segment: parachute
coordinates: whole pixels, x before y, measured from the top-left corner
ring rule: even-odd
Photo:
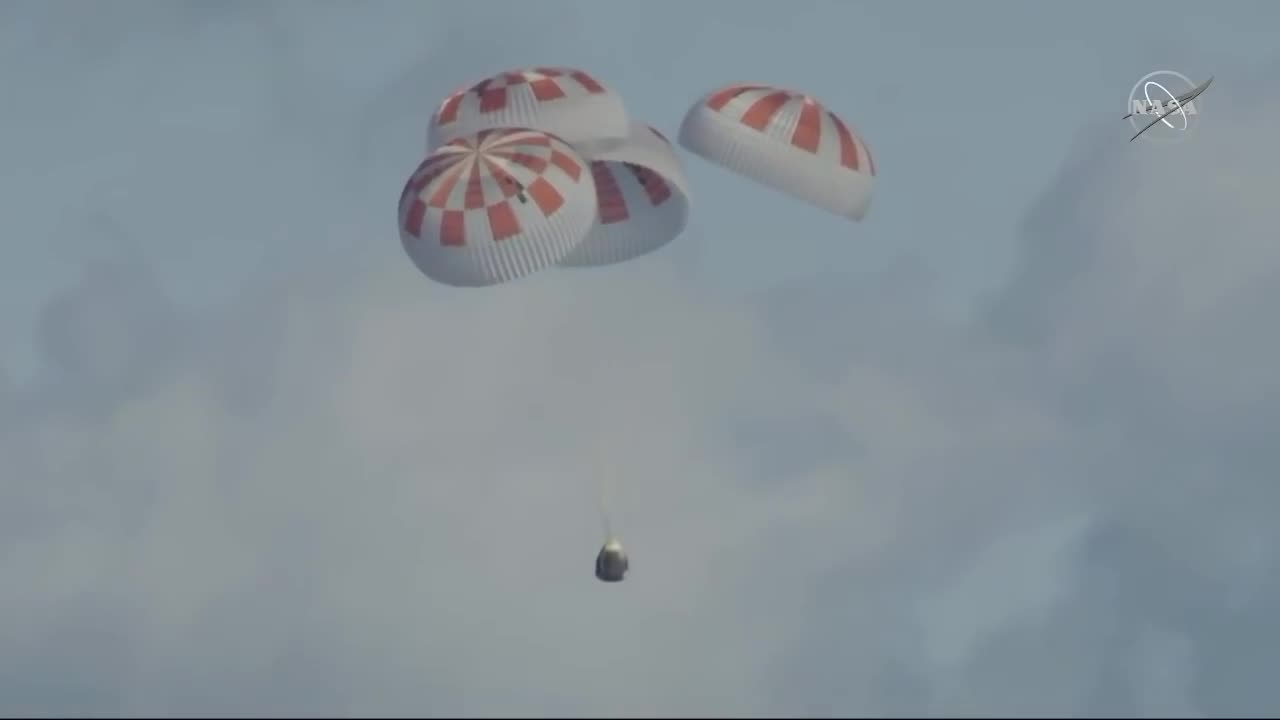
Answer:
[[[730,85],[707,94],[687,112],[680,129],[679,142],[685,149],[729,170],[825,210],[858,222],[863,219],[870,203],[875,174],[874,164],[865,144],[842,119],[808,95],[765,85]]]
[[[654,127],[631,120],[620,96],[587,73],[574,68],[536,67],[497,74],[448,95],[432,115],[427,130],[427,153],[404,185],[397,211],[402,246],[416,267],[430,279],[454,287],[483,287],[511,282],[542,271],[566,272],[614,265],[653,253],[669,244],[685,230],[691,209],[689,182],[673,145]],[[688,111],[680,127],[678,144],[712,163],[842,217],[860,222],[869,208],[876,170],[866,145],[843,120],[808,95],[764,85],[733,85],[709,93]],[[596,558],[596,578],[606,582],[621,582],[628,569],[628,559],[612,530],[607,499],[612,472],[601,464],[591,474],[599,480],[606,542]],[[604,417],[595,417],[580,430],[594,460],[601,460],[599,442],[588,439],[596,428],[609,425]],[[598,363],[588,374],[606,373],[611,363]]]
[[[588,156],[598,198],[598,220],[581,244],[559,263],[563,267],[594,267],[618,263],[649,253],[666,245],[681,233],[686,226],[689,208],[688,182],[680,162],[671,145],[659,131],[647,125],[635,124],[625,142]]]
[[[628,138],[630,121],[621,97],[584,71],[572,68],[552,67],[536,67],[499,73],[452,93],[441,102],[428,127],[428,152],[455,138],[474,134],[482,130],[509,127],[532,128],[555,136],[571,144],[620,142]]]
[[[400,235],[404,249],[421,272],[436,281],[452,286],[476,287],[508,282],[553,265],[570,254],[593,227],[598,209],[593,178],[584,159],[568,144],[546,133],[522,128],[491,129],[453,139],[424,159],[406,183],[399,204]]]

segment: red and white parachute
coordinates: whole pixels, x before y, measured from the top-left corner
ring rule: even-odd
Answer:
[[[826,210],[854,220],[861,220],[868,210],[876,171],[867,147],[846,122],[808,95],[765,85],[732,85],[709,93],[688,111],[680,128],[679,143],[688,150],[727,169]]]
[[[684,230],[689,212],[688,182],[680,162],[671,145],[655,128],[635,123],[626,142],[588,156],[598,198],[598,218],[587,238],[558,264],[568,267],[593,267],[622,262],[649,253],[666,245]]]
[[[547,133],[521,128],[499,128],[452,139],[423,160],[404,187],[398,209],[401,240],[407,254],[425,275],[444,284],[467,287],[486,286],[514,280],[558,263],[573,251],[593,228],[597,212],[597,198],[588,164],[571,146]]]
[[[621,97],[584,71],[572,68],[536,67],[499,73],[450,94],[432,116],[428,131],[428,152],[458,137],[472,135],[482,130],[506,127],[529,128],[553,135],[571,144],[622,141],[628,136],[630,122]]]

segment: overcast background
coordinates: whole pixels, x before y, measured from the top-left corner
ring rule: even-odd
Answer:
[[[693,715],[1272,715],[1280,710],[1280,558],[1277,554],[1280,454],[1280,253],[1272,220],[1280,186],[1277,3],[552,2],[48,2],[0,5],[0,714]],[[812,92],[853,123],[875,152],[881,182],[867,221],[848,224],[683,154],[696,195],[689,231],[655,256],[604,271],[546,273],[508,287],[462,292],[429,283],[402,254],[392,215],[403,182],[420,157],[428,115],[445,91],[499,69],[536,64],[582,65],[623,93],[634,115],[673,135],[685,108],[710,87],[742,80],[776,82]],[[1121,108],[1134,81],[1157,68],[1217,79],[1203,99],[1197,135],[1177,146],[1132,142]],[[616,482],[617,525],[634,556],[627,583],[604,586],[589,571],[601,538],[593,487],[602,471]]]

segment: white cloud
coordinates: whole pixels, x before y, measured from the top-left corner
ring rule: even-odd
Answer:
[[[1269,329],[1280,261],[1266,209],[1280,178],[1261,145],[1266,112],[1226,105],[1178,155],[1092,136],[1028,223],[1025,266],[982,324],[958,328],[939,321],[926,301],[929,277],[913,265],[889,269],[881,285],[858,291],[829,278],[747,303],[711,296],[659,258],[612,273],[559,273],[480,293],[432,287],[395,250],[385,203],[352,201],[352,218],[291,215],[288,233],[323,249],[248,288],[225,310],[201,313],[173,305],[137,256],[89,267],[83,280],[48,307],[41,336],[48,362],[40,381],[12,393],[0,422],[0,709],[34,713],[643,714],[1259,713],[1278,701],[1269,675],[1278,658],[1270,614],[1280,595],[1274,519],[1280,340]],[[613,502],[636,569],[619,587],[596,583],[588,568],[600,537],[593,497],[599,468],[617,484]],[[246,197],[279,179],[267,172],[244,180]],[[377,250],[337,250],[358,229]],[[340,188],[320,183],[306,197],[340,197]],[[392,142],[363,157],[385,177],[381,158]],[[317,135],[365,122],[359,111]],[[357,170],[342,188],[373,176]]]

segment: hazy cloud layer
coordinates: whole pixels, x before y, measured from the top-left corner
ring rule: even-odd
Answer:
[[[486,292],[454,292],[426,282],[400,254],[390,230],[391,204],[408,164],[394,152],[420,120],[380,88],[346,90],[347,115],[268,117],[281,98],[238,103],[252,131],[236,136],[237,154],[199,178],[234,208],[199,237],[251,233],[282,247],[277,264],[215,312],[175,304],[154,268],[193,260],[164,245],[192,239],[164,231],[172,205],[108,206],[87,198],[77,222],[120,228],[120,247],[93,251],[80,281],[45,307],[38,336],[46,366],[32,384],[0,390],[0,711],[10,714],[587,714],[1144,714],[1267,715],[1280,707],[1273,671],[1280,663],[1280,560],[1276,555],[1280,340],[1272,316],[1280,301],[1280,257],[1269,209],[1280,183],[1271,122],[1280,106],[1222,86],[1195,141],[1175,148],[1124,144],[1124,128],[1090,129],[1026,223],[1022,266],[972,327],[945,324],[928,301],[931,269],[909,264],[887,268],[877,283],[853,288],[834,276],[741,302],[711,294],[660,257],[614,273],[557,273]],[[628,583],[604,587],[588,571],[599,537],[594,487],[603,472],[635,565]],[[131,183],[162,189],[172,151],[139,140]],[[294,76],[325,53],[291,45],[278,62]],[[376,48],[393,78],[419,60]],[[286,84],[314,100],[328,85]],[[394,124],[397,141],[366,140]],[[198,6],[228,24],[241,15]]]

